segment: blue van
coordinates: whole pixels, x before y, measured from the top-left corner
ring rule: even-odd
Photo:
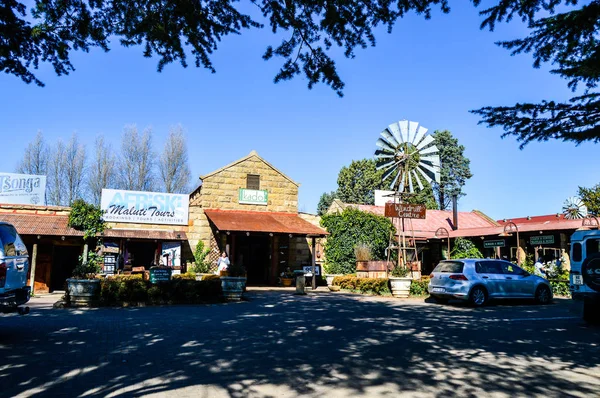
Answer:
[[[571,258],[570,287],[573,299],[583,301],[583,317],[586,322],[594,324],[600,323],[600,230],[575,231],[571,237]]]
[[[28,312],[28,308],[22,308],[21,306],[30,300],[30,294],[31,290],[27,283],[29,264],[28,252],[25,245],[18,234],[14,226],[8,223],[0,222],[0,313],[18,312],[22,314]]]

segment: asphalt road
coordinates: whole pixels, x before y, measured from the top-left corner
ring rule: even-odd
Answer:
[[[548,307],[519,302],[474,309],[460,305],[441,306],[418,300],[395,300],[325,292],[299,297],[287,292],[261,292],[250,293],[250,301],[233,304],[84,310],[52,309],[47,300],[32,298],[32,314],[0,316],[0,395],[7,397],[45,396],[92,397],[156,396],[161,397],[353,397],[357,396],[388,397],[472,397],[494,396],[587,397],[600,396],[600,329],[587,327],[580,322],[574,302],[563,299]]]

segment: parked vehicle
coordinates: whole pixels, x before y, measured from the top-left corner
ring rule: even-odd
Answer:
[[[431,296],[439,303],[445,303],[452,299],[458,299],[468,301],[475,306],[484,306],[490,299],[531,298],[542,304],[548,304],[553,300],[552,289],[547,279],[530,274],[514,264],[504,260],[482,259],[458,259],[441,261],[432,272],[428,290]]]
[[[574,231],[571,237],[571,258],[570,287],[573,299],[583,301],[583,318],[587,323],[600,324],[600,230]]]
[[[24,314],[29,312],[29,307],[21,307],[30,300],[30,288],[27,284],[27,278],[29,266],[29,261],[27,249],[17,232],[14,226],[8,223],[0,222],[0,313],[18,312]]]

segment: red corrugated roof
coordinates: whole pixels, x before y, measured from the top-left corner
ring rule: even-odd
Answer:
[[[435,237],[435,232],[439,227],[445,227],[451,233],[453,225],[452,226],[453,215],[452,211],[434,210],[427,210],[425,219],[404,219],[405,231],[414,230],[414,237],[431,238]],[[488,228],[498,226],[489,218],[476,210],[472,212],[458,212],[458,225],[460,230],[472,228]],[[363,205],[350,205],[358,208],[359,210],[383,216],[385,208],[383,206]],[[398,232],[402,230],[402,222],[398,219],[394,219],[395,224]]]
[[[83,236],[83,232],[68,227],[68,216],[55,215],[0,213],[0,221],[7,222],[15,226],[19,234],[24,235],[59,236]],[[181,231],[157,230],[112,229],[106,229],[104,233],[104,237],[142,239],[171,240],[183,240],[187,239],[185,232]]]
[[[520,222],[516,219],[512,219],[520,232],[550,231],[567,230],[574,230],[582,226],[582,219],[577,220],[557,219],[553,221],[537,222],[531,222],[531,220],[526,220],[526,222]],[[483,228],[461,229],[455,231],[451,231],[450,236],[455,237],[483,236],[496,235],[504,232],[504,224],[503,226],[490,228]]]
[[[328,234],[325,230],[310,223],[301,218],[294,213],[258,212],[247,211],[227,210],[206,209],[204,212],[209,219],[219,230],[224,231],[259,232],[282,233],[300,235],[313,235],[324,236]]]
[[[511,221],[515,223],[523,224],[528,223],[535,224],[549,222],[559,222],[570,221],[564,218],[564,214],[560,213],[556,213],[558,214],[545,215],[525,217],[511,218],[502,219],[497,221],[499,224],[503,225],[506,223]]]

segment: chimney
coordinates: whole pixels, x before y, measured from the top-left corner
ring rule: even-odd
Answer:
[[[457,230],[459,226],[458,225],[458,219],[457,200],[457,195],[453,195],[452,198],[453,218],[453,230]]]

